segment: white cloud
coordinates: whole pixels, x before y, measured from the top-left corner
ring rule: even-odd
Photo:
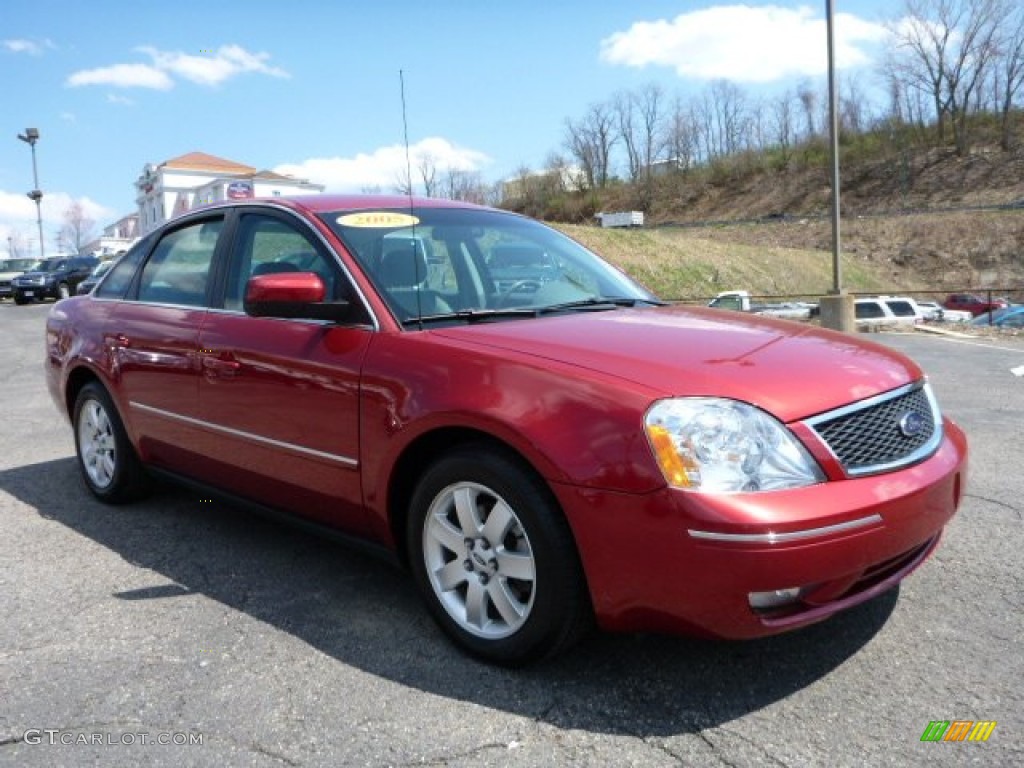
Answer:
[[[107,85],[122,88],[140,87],[158,90],[168,90],[174,87],[174,81],[163,71],[151,66],[143,64],[119,64],[112,66],[80,71],[74,73],[67,79],[66,84],[73,87],[88,85]]]
[[[252,53],[237,45],[220,46],[213,55],[198,55],[188,54],[178,51],[173,52],[161,51],[151,47],[141,47],[136,50],[151,56],[154,65],[161,70],[202,85],[213,86],[239,74],[253,72],[281,78],[289,77],[288,73],[279,68],[268,65],[267,60],[271,57],[266,52]]]
[[[127,105],[132,105],[136,102],[129,98],[118,94],[109,93],[106,100],[110,104]]]
[[[45,39],[40,42],[24,39],[5,39],[2,43],[7,50],[13,53],[23,53],[35,56],[41,56],[45,49],[51,49],[55,47],[52,41]]]
[[[0,248],[6,255],[7,237],[14,237],[24,247],[25,241],[32,240],[31,252],[24,255],[38,255],[38,237],[36,204],[23,193],[12,193],[0,189]],[[41,209],[47,253],[56,252],[56,233],[64,224],[63,214],[75,201],[81,205],[85,216],[95,221],[97,231],[117,218],[117,212],[107,208],[88,197],[75,197],[64,192],[44,193]]]
[[[674,20],[638,21],[627,30],[616,32],[601,42],[601,59],[609,63],[641,68],[650,65],[674,68],[680,77],[702,80],[725,79],[740,82],[769,82],[790,76],[809,76],[823,74],[827,69],[825,17],[817,9],[805,5],[795,9],[775,6],[722,5],[679,15]],[[843,12],[835,15],[836,65],[842,69],[870,63],[867,47],[886,39],[885,27]]]
[[[280,78],[290,77],[286,71],[268,64],[269,53],[252,53],[237,45],[227,45],[205,54],[195,55],[177,51],[164,51],[148,46],[138,47],[137,51],[147,54],[152,60],[151,64],[136,63],[115,65],[75,72],[65,81],[68,86],[97,85],[110,85],[123,88],[139,87],[160,90],[168,90],[174,87],[176,79],[182,79],[206,86],[216,86],[228,79],[246,73],[257,73]]]
[[[369,154],[361,153],[353,157],[311,158],[297,164],[285,164],[273,168],[275,172],[291,175],[325,185],[330,192],[358,192],[369,187],[379,187],[386,192],[392,190],[406,174],[406,152],[403,144],[382,147]],[[471,172],[479,170],[491,162],[488,156],[480,152],[455,145],[443,138],[431,137],[410,145],[409,153],[414,183],[419,179],[418,164],[426,157],[441,174],[448,169]]]

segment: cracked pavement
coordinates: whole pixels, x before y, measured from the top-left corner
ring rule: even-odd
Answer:
[[[1024,380],[1008,371],[1024,363],[1024,344],[1008,340],[965,343],[939,337],[880,335],[876,339],[910,353],[930,375],[941,404],[968,432],[973,453],[967,495],[937,554],[897,590],[825,623],[789,635],[738,644],[642,635],[595,635],[563,658],[519,672],[488,667],[457,653],[432,624],[405,575],[386,563],[237,509],[203,501],[183,488],[164,487],[143,503],[114,509],[91,500],[78,479],[69,427],[50,402],[41,372],[45,307],[2,304],[0,326],[6,422],[0,437],[0,605],[0,765],[23,766],[622,766],[939,766],[1024,764],[1022,572],[1024,489]],[[922,743],[919,738],[930,720],[996,720],[998,724],[987,743]],[[139,734],[202,734],[202,745],[141,744]],[[115,743],[60,744],[60,737],[97,734]],[[32,731],[58,730],[53,746]]]

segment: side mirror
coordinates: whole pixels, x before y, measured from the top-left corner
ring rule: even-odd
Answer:
[[[244,302],[244,311],[251,316],[290,319],[312,319],[342,322],[349,316],[349,305],[347,301],[324,302],[326,290],[322,279],[314,272],[286,272],[254,276],[247,281]]]

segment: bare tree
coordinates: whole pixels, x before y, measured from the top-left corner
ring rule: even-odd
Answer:
[[[1024,87],[1024,6],[1018,5],[1012,8],[1001,30],[999,42],[1000,54],[998,73],[996,84],[1002,86],[997,93],[997,102],[1001,123],[1000,145],[1003,150],[1010,150],[1012,143],[1012,112],[1017,96]]]
[[[488,198],[488,192],[478,172],[465,171],[449,167],[446,171],[443,182],[442,196],[454,200],[458,200],[480,204],[485,204]]]
[[[423,186],[425,196],[430,197],[436,196],[437,188],[437,165],[436,160],[432,154],[428,152],[422,152],[417,159],[417,166]]]
[[[816,119],[818,109],[819,97],[818,93],[809,82],[805,81],[798,86],[797,96],[803,108],[805,123],[805,134],[808,139],[812,138],[818,135],[818,131]]]
[[[28,246],[28,240],[22,231],[16,230],[10,230],[7,238],[8,256],[11,258],[26,258],[30,257],[30,250]]]
[[[839,92],[839,100],[840,124],[842,129],[852,134],[860,134],[866,131],[868,127],[869,119],[866,112],[868,101],[861,88],[858,80],[854,76],[843,80],[840,85]]]
[[[634,183],[638,181],[642,168],[642,160],[639,148],[639,139],[636,128],[636,117],[635,113],[636,99],[632,93],[626,92],[621,92],[613,98],[612,107],[617,123],[617,128],[626,156],[626,167],[629,180]]]
[[[617,120],[618,132],[626,153],[628,177],[632,181],[649,180],[652,166],[664,149],[664,93],[657,84],[651,83],[634,92],[623,92],[617,95],[612,104]]]
[[[783,163],[788,163],[790,158],[790,152],[796,137],[795,131],[794,96],[792,92],[788,91],[778,97],[772,106],[775,144],[780,150]]]
[[[749,114],[744,92],[735,84],[726,80],[718,80],[713,83],[705,93],[703,108],[705,125],[709,134],[706,138],[709,142],[710,154],[712,158],[729,156],[737,153],[746,147],[749,124]]]
[[[585,116],[578,121],[567,120],[565,145],[570,154],[579,164],[591,188],[605,188],[610,177],[610,161],[612,150],[619,138],[613,111],[605,104],[598,103],[590,106]]]
[[[674,163],[674,167],[681,170],[688,170],[697,159],[699,142],[698,138],[699,128],[691,105],[683,102],[680,98],[675,98],[667,124],[667,131],[665,139],[666,150]]]
[[[408,167],[403,165],[395,174],[394,182],[392,188],[395,193],[404,196],[411,196],[413,193],[413,187]]]
[[[59,237],[65,242],[77,253],[94,238],[95,221],[87,216],[80,202],[75,201],[63,212],[63,219],[64,223],[59,233]]]
[[[967,119],[987,70],[997,53],[997,31],[1010,10],[1005,0],[904,0],[902,18],[888,25],[895,42],[893,52],[885,66],[910,89],[927,94],[933,104],[937,140],[943,143],[947,124],[951,124],[958,153],[965,154],[969,148]]]

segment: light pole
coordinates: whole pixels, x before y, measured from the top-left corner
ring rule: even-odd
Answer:
[[[31,148],[34,183],[34,189],[26,195],[35,202],[37,209],[37,220],[39,236],[40,256],[40,260],[45,258],[43,233],[43,229],[41,215],[41,201],[43,194],[39,187],[38,175],[36,157],[35,146],[40,136],[38,128],[27,128],[24,134],[18,134],[18,139],[23,141],[29,144]]]
[[[855,304],[853,295],[844,291],[842,285],[841,243],[840,230],[840,180],[839,147],[838,92],[836,81],[834,38],[834,0],[825,0],[826,12],[826,33],[830,126],[832,208],[831,212],[832,230],[833,289],[819,301],[821,322],[824,327],[847,332],[855,332]]]

